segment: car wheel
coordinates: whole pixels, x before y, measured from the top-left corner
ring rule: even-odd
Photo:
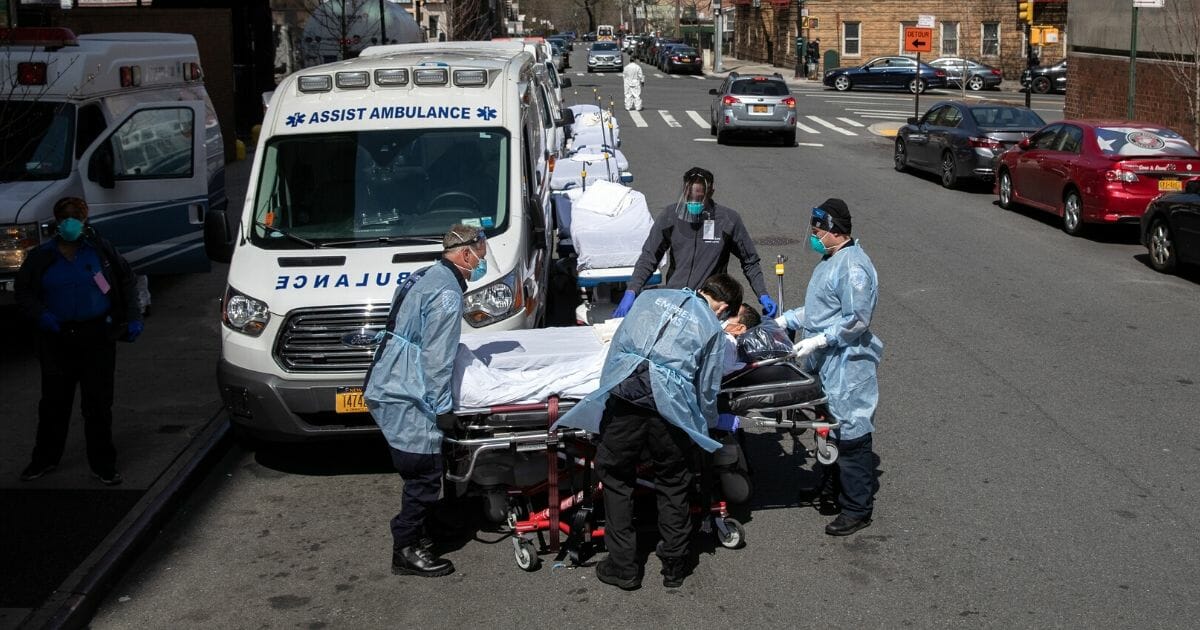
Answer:
[[[1063,219],[1062,228],[1068,234],[1074,236],[1078,236],[1082,235],[1085,226],[1082,215],[1082,201],[1078,192],[1072,189],[1067,192],[1064,198],[1063,205]]]
[[[796,144],[796,134],[795,130],[780,132],[780,138],[781,146],[786,147],[794,147]]]
[[[727,144],[728,140],[728,132],[723,130],[719,130],[716,135],[717,137],[717,144],[722,145]]]
[[[1052,87],[1051,81],[1046,77],[1037,77],[1032,82],[1032,92],[1039,94],[1045,94],[1050,92]]]
[[[840,75],[834,79],[833,85],[836,90],[841,91],[849,91],[852,87],[852,83],[848,76]]]
[[[1150,229],[1147,245],[1152,267],[1158,271],[1169,274],[1175,270],[1177,258],[1170,228],[1166,220],[1160,218],[1155,219]]]
[[[999,175],[998,182],[998,195],[1000,208],[1013,210],[1016,204],[1013,195],[1013,184],[1010,173],[1006,170],[1002,170]]]
[[[976,74],[968,79],[967,84],[967,88],[973,91],[981,91],[984,87],[984,79]]]
[[[716,124],[710,121],[710,135],[715,136],[718,134]]]
[[[909,81],[908,86],[909,93],[924,93],[927,88],[927,82],[922,79],[914,79]]]
[[[940,168],[941,185],[946,188],[953,188],[958,184],[957,167],[956,160],[952,152],[946,151],[942,157]]]
[[[904,172],[908,169],[907,158],[907,152],[904,140],[898,138],[895,143],[894,156],[894,169],[899,172]]]

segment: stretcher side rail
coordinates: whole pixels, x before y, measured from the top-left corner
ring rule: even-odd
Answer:
[[[547,450],[551,446],[562,446],[568,438],[587,438],[588,432],[578,429],[565,429],[558,431],[534,431],[518,433],[506,433],[484,438],[459,438],[445,437],[444,442],[453,446],[468,448],[470,452],[466,470],[463,474],[445,473],[445,478],[453,482],[465,482],[471,479],[480,455],[487,452],[511,449],[520,452]]]

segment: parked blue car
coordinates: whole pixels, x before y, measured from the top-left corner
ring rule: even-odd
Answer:
[[[901,56],[877,57],[860,66],[833,69],[826,72],[823,79],[823,84],[839,91],[846,91],[854,88],[871,89],[905,89],[914,93],[932,88],[945,87],[947,80],[945,71],[931,66],[925,63],[920,63],[919,78],[917,74],[918,63],[915,59]]]

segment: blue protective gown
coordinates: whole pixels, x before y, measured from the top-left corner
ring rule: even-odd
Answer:
[[[644,361],[649,361],[649,373],[654,402],[660,416],[684,431],[706,451],[714,451],[722,445],[708,436],[708,428],[715,425],[718,416],[716,402],[720,387],[725,348],[724,333],[716,317],[704,298],[689,290],[659,289],[641,293],[616,331],[602,370],[600,388],[586,397],[563,416],[554,426],[574,427],[599,434],[601,417],[611,390],[624,380]]]
[[[440,453],[443,434],[436,424],[436,415],[452,411],[453,406],[451,381],[457,348],[460,340],[464,283],[459,273],[444,259],[431,267],[412,285],[395,315],[395,323],[385,341],[377,351],[375,360],[367,376],[364,395],[369,411],[392,447],[403,452],[425,454]]]
[[[821,260],[815,267],[806,291],[804,306],[784,313],[788,328],[800,332],[803,338],[824,334],[828,345],[810,355],[808,367],[819,371],[832,415],[841,423],[836,435],[843,440],[851,440],[873,432],[873,420],[879,397],[877,369],[883,350],[883,342],[868,329],[878,301],[878,277],[873,263],[855,240]]]

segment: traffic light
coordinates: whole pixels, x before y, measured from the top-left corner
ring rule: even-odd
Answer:
[[[1020,1],[1018,5],[1018,17],[1020,21],[1030,24],[1034,22],[1033,15],[1033,2],[1030,0]]]

